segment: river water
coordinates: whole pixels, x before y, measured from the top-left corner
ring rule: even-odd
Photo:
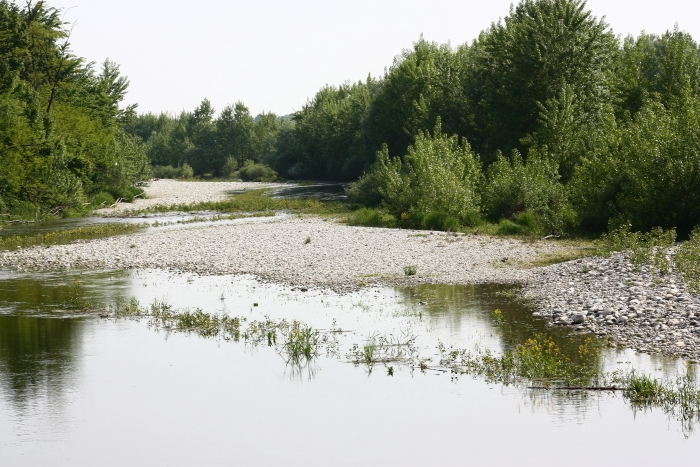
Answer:
[[[409,288],[365,288],[353,294],[340,295],[327,291],[296,289],[235,276],[205,277],[147,270],[46,273],[0,272],[0,465],[261,465],[375,465],[379,466],[472,465],[698,465],[700,441],[691,424],[657,410],[636,413],[619,394],[546,392],[486,383],[478,378],[452,376],[441,371],[400,364],[355,365],[346,357],[350,348],[374,335],[413,335],[420,357],[438,359],[437,343],[464,348],[508,349],[538,332],[548,332],[564,351],[573,355],[584,337],[549,328],[506,294],[507,286],[420,286]],[[195,308],[253,319],[298,319],[320,330],[336,329],[338,352],[303,368],[289,366],[274,348],[155,330],[145,321],[104,319],[71,311],[85,306],[129,301],[133,296],[144,305],[159,299],[180,308]],[[684,368],[684,362],[609,348],[599,357],[605,370],[634,367],[661,376],[671,377]],[[501,309],[505,323],[496,323],[492,312]]]

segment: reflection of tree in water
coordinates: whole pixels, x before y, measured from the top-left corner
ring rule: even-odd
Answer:
[[[15,274],[0,280],[0,307],[14,314],[0,316],[0,391],[20,409],[27,407],[38,398],[46,396],[50,400],[61,397],[67,384],[76,372],[76,366],[81,350],[84,320],[76,317],[47,317],[46,313],[56,316],[56,311],[74,310],[78,311],[91,306],[122,300],[131,279],[128,274],[117,271],[112,272]],[[36,316],[37,311],[44,316]]]
[[[79,319],[60,319],[20,316],[0,316],[0,386],[8,399],[13,402],[17,409],[23,409],[30,405],[33,400],[44,395],[50,398],[61,396],[65,387],[76,370],[76,358],[80,353],[82,338],[83,321]]]
[[[59,309],[80,309],[114,302],[119,300],[124,301],[126,290],[131,281],[131,277],[123,271],[113,271],[101,272],[85,273],[76,272],[24,274],[13,276],[0,281],[0,308],[9,307],[11,312],[32,312]]]

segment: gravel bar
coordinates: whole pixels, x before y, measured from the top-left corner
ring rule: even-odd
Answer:
[[[631,265],[623,254],[617,253],[608,258],[588,258],[537,269],[532,274],[521,292],[535,303],[538,310],[536,314],[549,319],[552,326],[569,326],[580,331],[591,332],[608,338],[614,342],[647,353],[655,353],[686,358],[696,361],[700,360],[700,296],[691,293],[674,271],[662,276],[645,267],[638,269]]]
[[[231,192],[287,186],[273,183],[245,182],[195,182],[166,179],[153,180],[150,185],[144,188],[146,193],[147,199],[138,199],[133,203],[120,203],[113,207],[96,210],[96,214],[106,216],[119,216],[132,211],[145,209],[156,206],[170,206],[178,204],[189,204],[193,203],[223,201],[231,198]]]
[[[354,227],[314,217],[288,217],[264,223],[251,222],[233,225],[215,225],[121,236],[48,247],[35,247],[0,254],[0,266],[23,270],[55,270],[75,268],[102,269],[156,268],[207,275],[224,274],[251,274],[265,280],[307,287],[319,286],[345,290],[357,288],[360,283],[373,284],[458,283],[463,284],[524,282],[533,274],[532,270],[512,265],[531,262],[562,248],[555,243],[543,242],[529,243],[518,240],[469,235],[393,229]],[[417,265],[417,275],[408,277],[404,273],[404,266]]]

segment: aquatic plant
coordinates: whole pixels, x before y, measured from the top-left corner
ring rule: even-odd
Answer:
[[[500,382],[506,384],[512,384],[526,381],[530,383],[534,382],[548,386],[552,384],[577,385],[587,385],[594,381],[598,375],[598,368],[596,363],[600,344],[592,339],[586,340],[579,348],[580,359],[577,363],[565,356],[551,338],[544,334],[537,334],[511,350],[507,350],[500,356],[495,355],[489,349],[472,352],[464,350],[447,349],[441,342],[438,347],[441,355],[440,365],[448,368],[455,374],[469,374],[482,376],[490,382]]]

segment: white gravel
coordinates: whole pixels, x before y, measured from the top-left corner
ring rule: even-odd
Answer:
[[[34,270],[74,268],[157,268],[206,274],[252,274],[267,280],[305,286],[328,286],[338,289],[355,288],[360,283],[432,282],[439,283],[525,282],[532,274],[532,270],[522,266],[545,254],[562,249],[557,244],[544,242],[528,243],[517,240],[393,229],[353,227],[317,218],[290,217],[271,222],[200,227],[115,237],[46,248],[38,247],[0,254],[0,266]],[[419,268],[417,276],[405,277],[404,266],[415,265]]]
[[[169,206],[177,204],[187,204],[199,202],[222,201],[231,197],[231,191],[237,191],[269,188],[281,185],[272,183],[244,182],[197,182],[162,179],[151,182],[150,186],[144,187],[147,199],[138,199],[133,203],[121,203],[112,208],[106,208],[95,211],[96,214],[107,216],[117,216],[131,211],[144,209],[156,206]]]

